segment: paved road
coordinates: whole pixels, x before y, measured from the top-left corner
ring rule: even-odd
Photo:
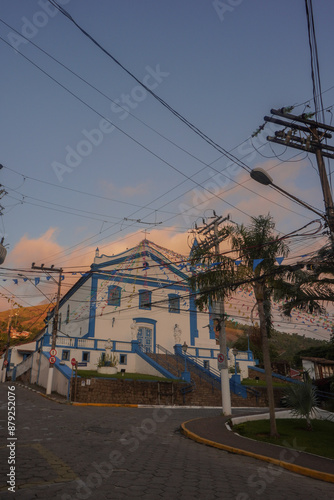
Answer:
[[[260,499],[283,500],[287,499],[302,500],[309,499],[334,500],[334,485],[296,475],[253,459],[232,454],[196,443],[183,437],[178,431],[181,422],[198,417],[216,415],[218,410],[156,409],[150,408],[136,409],[128,408],[74,407],[58,404],[26,389],[16,386],[16,440],[8,439],[7,422],[7,389],[10,384],[0,384],[0,458],[2,478],[0,485],[0,498],[20,500],[45,499],[67,500],[82,499],[100,500],[165,499],[189,500],[194,499],[206,500],[221,499],[247,500]],[[8,457],[15,452],[15,493],[8,492],[6,484],[9,472]]]

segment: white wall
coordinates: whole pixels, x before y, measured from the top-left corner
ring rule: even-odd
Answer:
[[[68,393],[69,385],[69,380],[55,367],[54,366],[54,371],[52,385],[52,391],[54,391],[61,395],[67,397]]]
[[[315,380],[316,376],[315,373],[315,369],[314,364],[312,361],[308,360],[302,360],[302,362],[303,370],[308,372],[310,376],[311,379]]]
[[[88,278],[86,282],[78,289],[73,294],[59,309],[59,313],[61,313],[61,331],[72,337],[82,337],[88,333],[90,309],[91,287],[91,278]],[[69,322],[66,324],[67,310],[68,304],[70,307],[70,313]],[[53,318],[51,318],[51,323],[48,328],[48,332],[52,334],[52,324]],[[63,335],[60,332],[59,335]]]
[[[36,347],[36,342],[34,341],[29,343],[22,345],[13,346],[11,349],[11,355],[10,364],[15,366],[19,364],[23,361],[23,354],[18,351],[28,351],[32,353],[35,351]]]
[[[34,356],[33,354],[19,364],[17,365],[16,372],[16,378],[17,378],[31,368],[32,368],[33,362],[33,356]]]

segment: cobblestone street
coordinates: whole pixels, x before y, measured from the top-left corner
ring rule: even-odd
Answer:
[[[1,499],[29,500],[50,498],[59,500],[82,499],[102,500],[107,499],[128,500],[139,498],[147,500],[164,499],[228,499],[243,500],[269,498],[275,500],[317,498],[324,500],[334,500],[333,485],[297,475],[250,458],[231,454],[193,442],[180,434],[179,427],[182,422],[199,417],[217,415],[219,410],[145,408],[75,407],[57,403],[16,385],[16,493],[8,492],[6,484],[9,471],[8,458],[9,454],[7,424],[7,388],[10,383],[0,385],[1,412],[0,416],[1,434],[0,458],[2,466]]]

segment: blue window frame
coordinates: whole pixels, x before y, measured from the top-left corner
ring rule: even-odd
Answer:
[[[70,359],[70,350],[62,350],[62,360],[65,361],[69,361]]]
[[[169,312],[172,313],[180,313],[180,297],[176,294],[170,294],[168,295],[169,301]]]
[[[151,310],[151,298],[152,294],[150,291],[144,290],[139,290],[139,309]]]
[[[120,306],[121,300],[121,288],[117,286],[109,286],[108,289],[108,295],[107,304],[109,305],[116,306]]]
[[[120,354],[119,360],[119,364],[127,365],[125,364],[127,364],[127,355],[125,354]]]
[[[82,362],[89,362],[90,360],[90,352],[87,352],[83,351],[82,354]]]

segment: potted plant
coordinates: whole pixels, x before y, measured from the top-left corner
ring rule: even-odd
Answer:
[[[115,353],[110,353],[110,355],[103,353],[100,357],[98,362],[97,369],[98,373],[109,374],[113,374],[117,373],[118,359]]]

